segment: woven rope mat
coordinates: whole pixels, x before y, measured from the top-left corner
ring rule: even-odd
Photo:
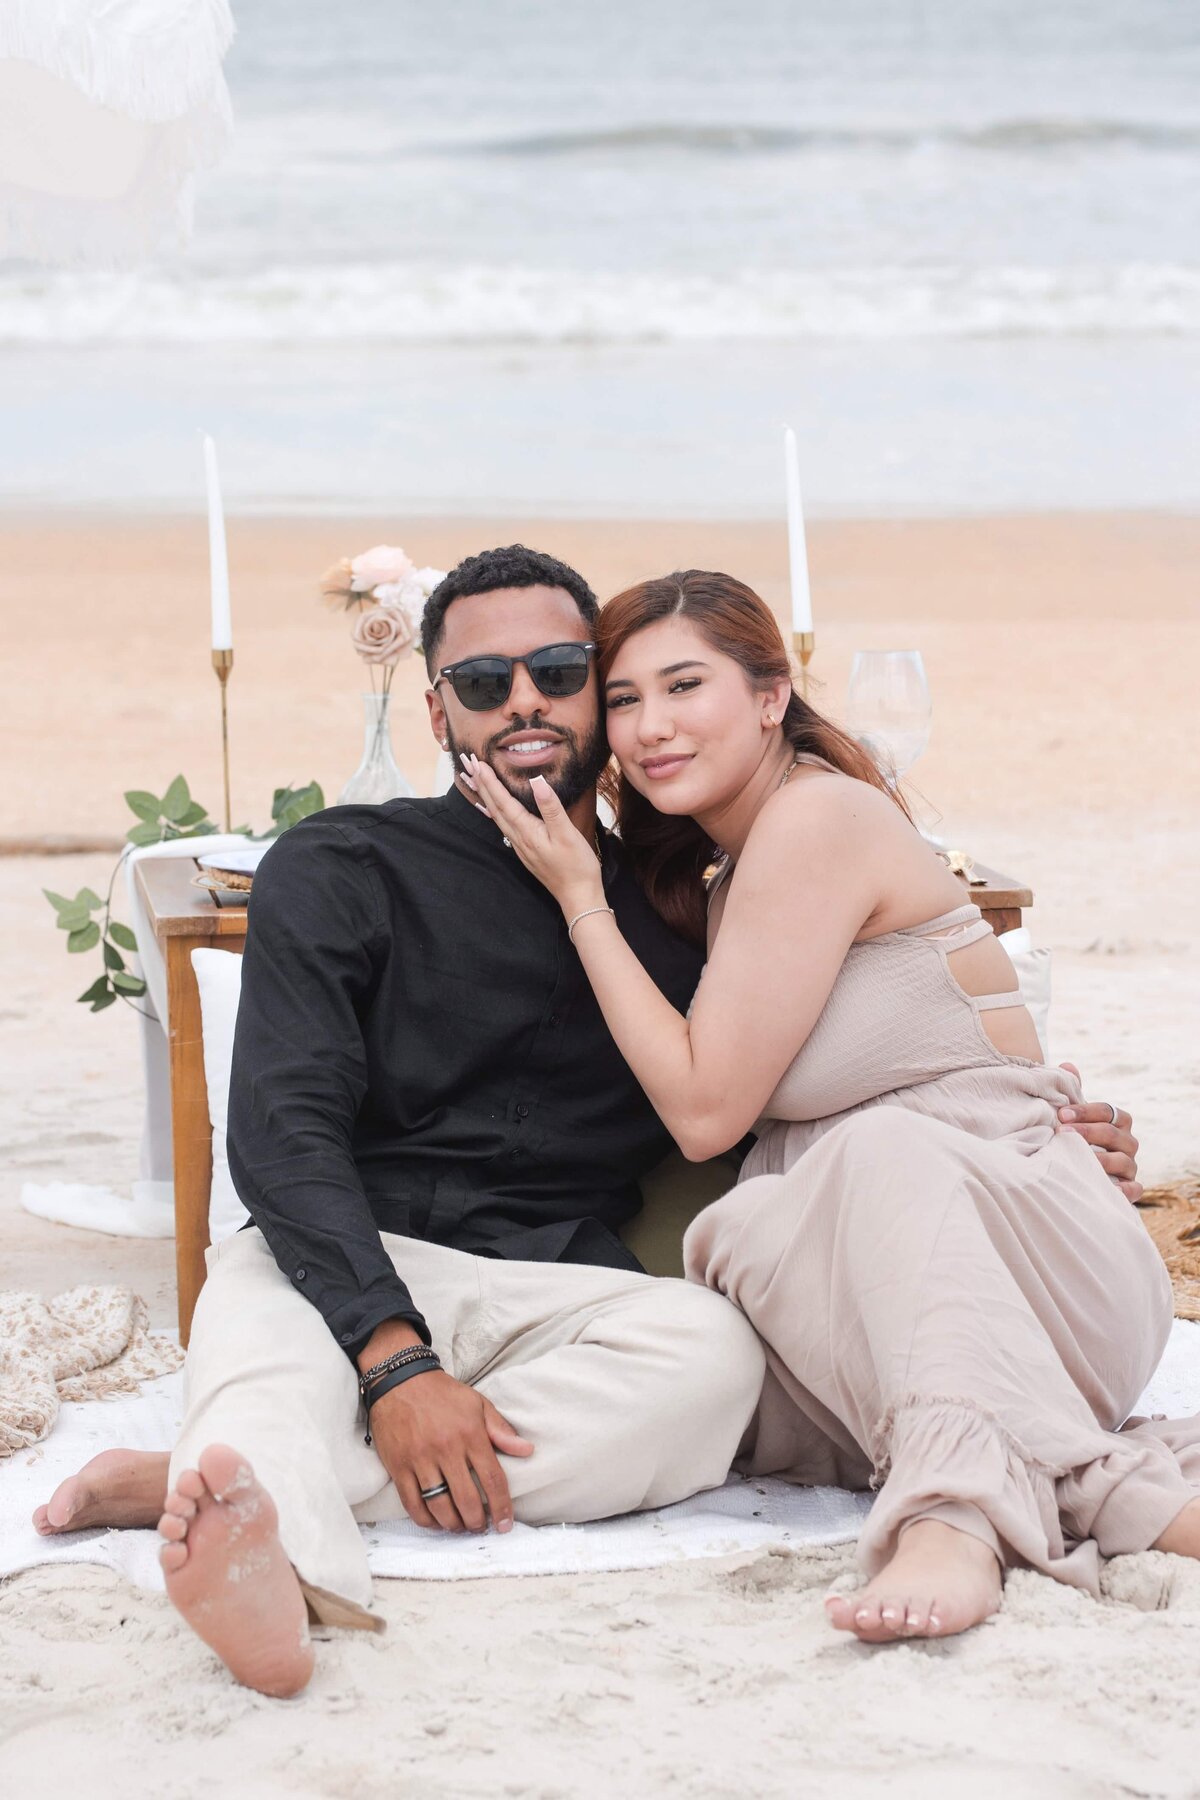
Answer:
[[[1173,1286],[1176,1318],[1200,1322],[1200,1176],[1189,1176],[1176,1183],[1146,1190],[1139,1205],[1142,1218],[1167,1267]]]

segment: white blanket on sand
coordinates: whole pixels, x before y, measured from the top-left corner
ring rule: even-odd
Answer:
[[[362,1528],[375,1575],[441,1580],[647,1568],[673,1561],[776,1546],[787,1547],[852,1542],[869,1506],[869,1496],[832,1489],[803,1489],[775,1480],[732,1480],[722,1488],[673,1507],[584,1526],[517,1528],[505,1536],[447,1538],[424,1533],[406,1521]],[[146,1449],[168,1449],[178,1429],[183,1376],[174,1373],[145,1385],[138,1396],[119,1395],[103,1404],[65,1404],[49,1439],[0,1463],[0,1577],[47,1562],[93,1562],[115,1569],[140,1588],[161,1589],[156,1532],[91,1530],[59,1538],[40,1538],[29,1521],[33,1510],[63,1478],[101,1450],[118,1445]],[[1135,1411],[1183,1417],[1200,1410],[1200,1324],[1176,1323],[1159,1369]]]

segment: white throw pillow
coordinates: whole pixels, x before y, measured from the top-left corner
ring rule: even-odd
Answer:
[[[213,1169],[209,1213],[210,1240],[215,1243],[235,1233],[250,1217],[235,1189],[229,1169],[226,1145],[231,1062],[241,983],[242,955],[233,951],[199,948],[190,953],[199,989],[202,1021],[203,1053],[212,1139]]]

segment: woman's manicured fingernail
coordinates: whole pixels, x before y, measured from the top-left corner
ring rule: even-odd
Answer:
[[[473,792],[477,792],[477,785],[473,778],[464,772],[460,772],[458,777],[467,788]]]
[[[485,817],[492,818],[489,810],[486,806],[479,802],[475,802],[476,809],[482,812]]]

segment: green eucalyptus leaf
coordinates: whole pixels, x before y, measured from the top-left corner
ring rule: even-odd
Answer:
[[[200,803],[193,801],[188,806],[184,812],[174,821],[178,826],[185,829],[196,825],[207,817],[206,808]]]
[[[117,995],[113,992],[109,991],[96,999],[90,1010],[94,1013],[98,1012],[115,1003],[117,999]]]
[[[278,836],[305,818],[323,809],[325,804],[323,792],[318,783],[311,781],[302,788],[286,790],[277,790],[271,816],[276,820],[276,829],[268,836]]]
[[[139,995],[146,992],[146,983],[139,977],[126,973],[114,973],[111,978],[113,987],[124,993],[131,995]]]
[[[89,922],[90,916],[89,909],[73,904],[60,911],[56,920],[56,927],[61,930],[72,932],[80,930]]]
[[[83,887],[75,897],[75,904],[85,906],[90,912],[103,907],[104,903],[96,893],[88,887]]]
[[[79,1003],[92,1003],[110,991],[108,978],[106,974],[102,974],[85,992],[78,997]]]
[[[118,950],[110,942],[105,941],[102,946],[104,963],[109,970],[124,970],[126,965]]]
[[[52,906],[58,911],[75,906],[75,902],[44,888],[42,892]]]
[[[127,804],[141,821],[156,822],[162,814],[162,801],[146,790],[130,790],[125,792],[124,797]]]
[[[144,822],[130,829],[126,836],[127,841],[135,846],[142,847],[162,841],[165,833],[158,823]]]
[[[188,785],[183,775],[178,775],[169,785],[162,799],[162,812],[166,819],[177,824],[192,804]]]
[[[126,925],[117,921],[111,921],[109,929],[109,936],[113,942],[126,951],[137,952],[137,940],[133,931]]]
[[[100,927],[93,921],[89,921],[80,929],[71,931],[68,937],[67,947],[68,952],[76,954],[85,952],[93,948],[100,940]]]

